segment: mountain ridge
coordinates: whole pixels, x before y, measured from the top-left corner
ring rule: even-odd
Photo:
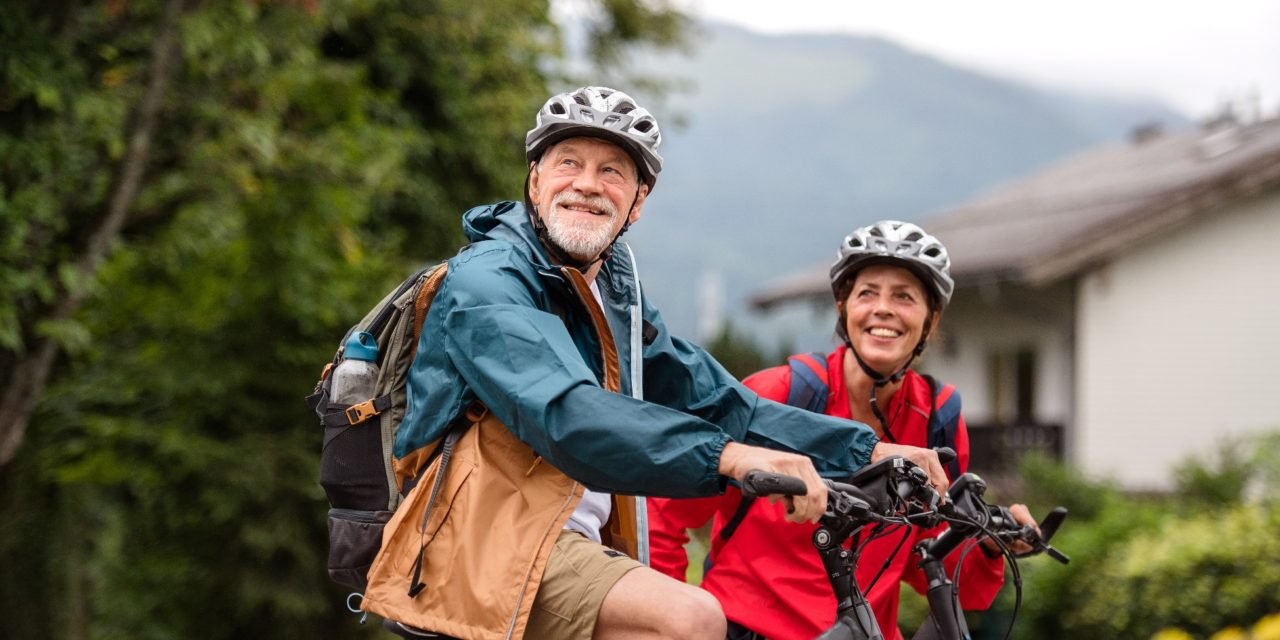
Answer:
[[[1186,118],[1167,106],[1148,101],[1127,101],[1049,90],[970,70],[877,36],[788,34],[766,35],[719,23],[701,23],[698,48],[689,55],[641,53],[632,66],[691,87],[657,102],[686,124],[664,129],[665,170],[645,208],[644,221],[627,234],[641,262],[647,293],[662,310],[674,334],[697,338],[699,281],[704,273],[721,273],[726,314],[766,346],[796,338],[795,331],[744,314],[743,298],[764,281],[815,265],[833,255],[840,238],[854,227],[885,217],[922,222],[930,214],[1087,147],[1120,139],[1135,126],[1155,121],[1171,128],[1187,124]]]

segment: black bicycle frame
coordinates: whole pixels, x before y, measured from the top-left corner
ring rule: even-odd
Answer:
[[[819,636],[817,640],[883,640],[883,635],[869,603],[855,582],[855,555],[840,543],[846,537],[822,523],[813,535],[813,542],[818,551],[837,599],[837,618],[834,624]]]
[[[958,598],[957,592],[947,574],[943,559],[966,539],[967,535],[953,527],[932,540],[923,542],[916,547],[921,559],[920,567],[926,579],[929,614],[912,638],[913,640],[970,639],[970,634]]]

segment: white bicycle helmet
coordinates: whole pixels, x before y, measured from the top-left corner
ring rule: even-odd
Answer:
[[[939,311],[948,304],[954,289],[954,283],[950,275],[950,259],[944,245],[917,225],[900,221],[884,220],[855,230],[842,240],[836,261],[829,272],[833,293],[840,303],[841,287],[861,269],[874,264],[889,264],[909,269],[930,289]],[[913,361],[923,353],[931,330],[932,316],[926,319],[922,336],[905,363],[895,372],[888,374],[873,369],[857,351],[846,330],[846,317],[842,306],[836,325],[836,333],[845,342],[860,367],[874,382],[870,389],[868,402],[872,412],[881,423],[883,436],[892,443],[897,441],[878,403],[876,393],[879,388],[899,381],[908,371]]]
[[[537,113],[537,125],[526,134],[526,157],[528,162],[534,162],[553,144],[569,137],[586,136],[601,138],[617,143],[631,155],[636,164],[643,182],[652,188],[664,162],[657,150],[661,142],[660,128],[655,118],[626,93],[605,87],[582,87],[573,91],[552,96]]]
[[[890,220],[883,220],[855,230],[843,239],[837,258],[830,271],[831,286],[835,295],[839,297],[839,287],[849,277],[865,266],[882,263],[896,264],[912,270],[936,295],[942,308],[948,304],[954,289],[954,283],[950,275],[950,259],[945,246],[937,239],[915,224]]]

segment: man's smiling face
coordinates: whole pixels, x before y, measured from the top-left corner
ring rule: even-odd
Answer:
[[[624,224],[638,220],[648,187],[640,184],[635,164],[627,153],[615,144],[595,138],[579,137],[564,140],[551,147],[534,166],[530,182],[530,199],[559,249],[576,260],[587,261],[594,259],[609,246]]]

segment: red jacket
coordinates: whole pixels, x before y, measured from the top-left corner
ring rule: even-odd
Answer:
[[[653,568],[683,582],[688,562],[683,546],[688,541],[687,530],[700,527],[713,517],[709,569],[701,585],[718,598],[728,619],[774,640],[811,640],[834,623],[836,600],[810,538],[817,525],[785,523],[782,503],[756,502],[727,543],[718,534],[737,509],[742,494],[732,486],[723,496],[695,499],[648,499],[651,561]],[[906,581],[922,594],[925,590],[924,576],[912,559],[915,542],[935,535],[946,526],[931,530],[911,529],[908,537],[874,586],[867,587],[903,537],[903,527],[890,528],[888,534],[866,544],[856,568],[856,578],[872,606],[886,640],[902,640],[896,623],[899,599],[899,581]],[[932,400],[928,383],[912,370],[883,411],[897,443],[926,447],[928,414]],[[976,549],[967,554],[958,580],[964,609],[985,609],[991,604],[1003,583],[1003,560],[991,559]],[[826,357],[830,390],[826,415],[852,419],[842,366],[845,347],[841,347]],[[745,384],[763,397],[785,403],[790,387],[790,369],[786,365],[763,370],[746,379]],[[954,442],[961,470],[967,470],[969,455],[967,431],[961,417]],[[963,546],[945,560],[949,576],[953,572]]]

